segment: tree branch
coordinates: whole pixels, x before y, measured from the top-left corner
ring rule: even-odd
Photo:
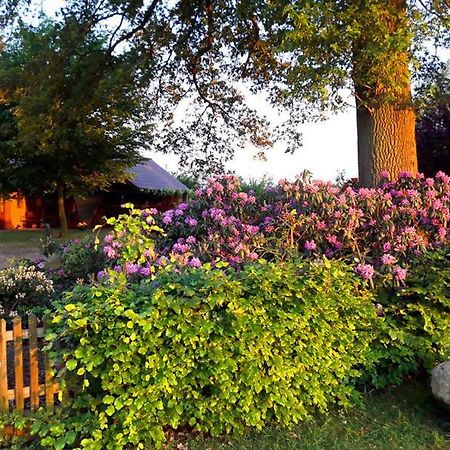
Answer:
[[[140,23],[127,32],[123,34],[113,43],[109,47],[107,54],[107,59],[109,60],[112,54],[119,44],[133,37],[138,32],[143,30],[150,20],[157,7],[160,0],[153,0],[145,12]]]

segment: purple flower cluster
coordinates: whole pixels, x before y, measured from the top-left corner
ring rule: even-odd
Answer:
[[[297,255],[337,257],[359,262],[355,270],[363,279],[370,280],[379,273],[388,274],[396,281],[403,282],[408,274],[406,268],[412,259],[426,250],[449,244],[450,200],[450,177],[440,172],[433,179],[404,173],[397,181],[389,181],[389,173],[382,174],[383,183],[375,188],[338,187],[329,182],[315,181],[309,182],[300,178],[292,182],[284,180],[267,189],[264,196],[257,196],[251,192],[242,192],[238,178],[233,176],[215,177],[204,188],[196,190],[194,198],[154,217],[167,234],[157,239],[154,253],[145,256],[146,264],[158,265],[162,261],[174,261],[182,266],[199,267],[202,263],[209,262],[214,266],[220,260],[236,266],[261,258],[286,258]],[[103,250],[113,260],[121,254],[120,243],[107,236]],[[134,268],[128,267],[126,273],[133,273]]]

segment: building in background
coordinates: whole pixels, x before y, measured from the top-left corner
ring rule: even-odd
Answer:
[[[75,228],[82,224],[86,224],[90,227],[102,222],[104,217],[115,216],[123,212],[122,204],[127,203],[132,203],[138,208],[156,208],[161,211],[173,208],[185,198],[189,189],[182,183],[152,160],[148,159],[143,163],[130,169],[131,179],[125,183],[113,184],[108,191],[101,191],[83,198],[70,197],[66,199],[66,212],[70,228]],[[59,227],[56,197],[42,197],[38,196],[24,197],[19,194],[14,194],[8,198],[0,199],[0,229],[41,228],[46,222],[53,228]]]

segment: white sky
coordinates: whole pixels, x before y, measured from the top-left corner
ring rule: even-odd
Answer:
[[[297,149],[293,155],[284,153],[283,145],[276,145],[266,153],[266,161],[255,159],[255,150],[251,147],[237,150],[235,158],[227,164],[227,168],[248,179],[259,178],[266,175],[276,181],[282,178],[293,178],[306,169],[310,170],[315,178],[327,180],[334,180],[339,172],[345,171],[346,178],[357,177],[357,156],[356,115],[353,108],[346,112],[332,116],[328,120],[318,123],[304,124],[299,128],[302,133],[303,145]],[[153,152],[147,154],[163,167],[172,172],[176,172],[178,168],[177,163],[178,157]]]

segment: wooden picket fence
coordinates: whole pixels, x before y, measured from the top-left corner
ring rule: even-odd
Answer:
[[[40,340],[44,335],[47,320],[44,318],[42,326],[38,326],[36,315],[29,315],[28,320],[28,328],[23,328],[22,318],[18,317],[14,318],[11,328],[4,319],[0,319],[0,411],[16,410],[20,412],[27,410],[35,410],[41,406],[53,407],[55,403],[55,396],[60,392],[60,386],[53,379],[47,354],[42,351],[42,345]]]

